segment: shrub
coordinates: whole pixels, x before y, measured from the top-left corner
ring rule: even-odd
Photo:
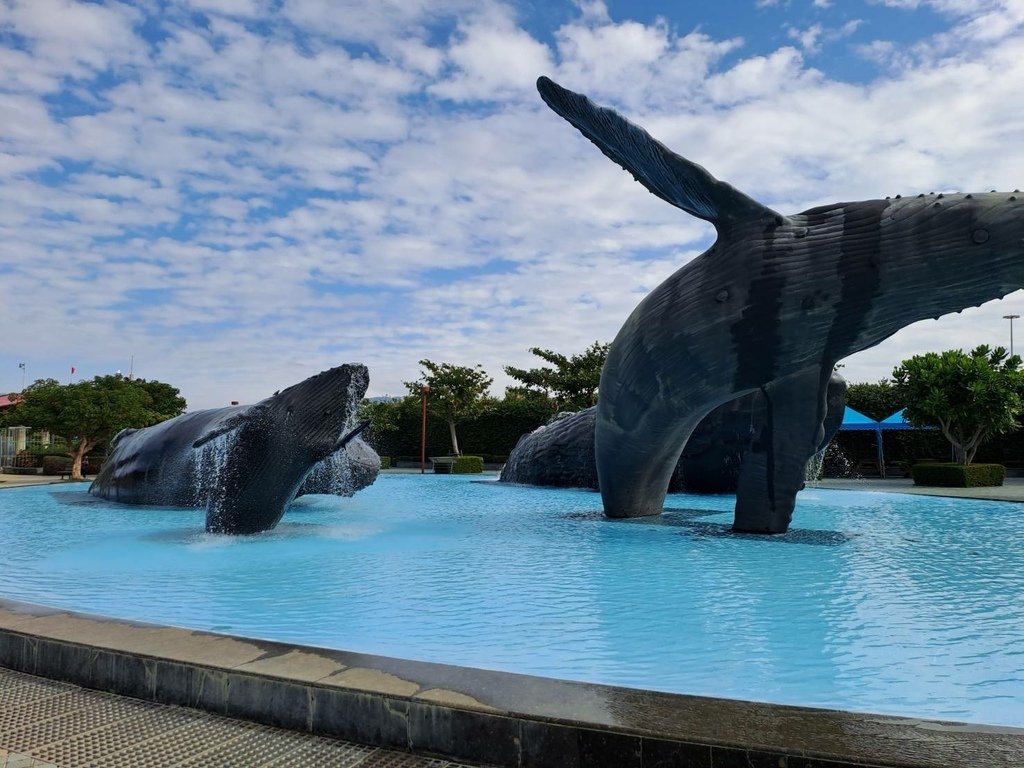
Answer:
[[[72,466],[72,458],[67,456],[51,455],[47,455],[42,458],[43,475],[57,475],[71,470]]]
[[[28,450],[22,450],[12,459],[12,466],[19,468],[27,468],[39,466],[39,458],[35,452]]]
[[[973,487],[1002,486],[1006,468],[999,464],[978,464],[964,465],[956,463],[927,463],[913,465],[911,472],[915,485],[923,485],[945,487]]]
[[[388,456],[380,456],[380,469],[384,470],[385,469],[391,469],[391,458]]]
[[[483,458],[480,456],[464,456],[457,456],[452,467],[452,474],[477,474],[483,472]]]

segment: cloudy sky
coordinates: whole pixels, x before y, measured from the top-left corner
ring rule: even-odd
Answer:
[[[193,408],[256,400],[331,365],[358,360],[370,366],[372,395],[401,393],[422,358],[485,367],[503,392],[502,365],[532,365],[531,345],[571,353],[612,338],[635,304],[664,278],[708,247],[711,227],[654,198],[541,103],[533,84],[540,73],[620,110],[676,150],[775,209],[791,213],[826,202],[932,191],[1010,189],[1024,186],[1024,0],[520,0],[142,0],[136,1],[0,0],[0,393],[20,389],[24,361],[27,379],[83,377],[120,370],[178,385]],[[845,362],[851,381],[877,381],[911,353],[1009,341],[1008,313],[1024,313],[1024,293],[973,310],[920,324]]]

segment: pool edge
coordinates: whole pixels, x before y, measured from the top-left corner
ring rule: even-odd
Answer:
[[[944,768],[1024,764],[1024,729],[956,723],[682,695],[577,682],[326,649],[101,617],[0,598],[0,666],[114,693],[373,745],[517,768],[556,766],[701,766],[727,768],[731,766]]]

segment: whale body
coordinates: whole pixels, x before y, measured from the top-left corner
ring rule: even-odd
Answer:
[[[354,426],[356,411],[369,383],[367,368],[359,364],[347,364],[324,371],[253,405],[194,411],[143,429],[124,430],[114,438],[112,452],[88,492],[109,500],[131,504],[207,508],[206,531],[216,533],[249,534],[274,528],[314,467],[345,450],[363,428]]]
[[[999,298],[1024,286],[1024,203],[1018,193],[934,194],[829,204],[791,215],[780,214],[716,178],[700,166],[680,156],[620,115],[542,77],[537,86],[544,101],[656,196],[716,226],[717,240],[707,251],[670,276],[636,307],[613,341],[601,377],[595,429],[595,454],[604,511],[611,518],[659,515],[680,451],[699,422],[720,404],[760,389],[767,401],[764,434],[745,455],[737,487],[736,529],[773,534],[787,530],[807,463],[822,439],[828,381],[837,361],[875,345],[907,325]]]

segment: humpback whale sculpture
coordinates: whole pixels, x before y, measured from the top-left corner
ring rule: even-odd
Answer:
[[[669,277],[637,306],[613,341],[601,378],[595,433],[596,462],[605,514],[616,518],[659,514],[681,449],[701,419],[720,404],[759,389],[767,400],[764,434],[745,455],[737,487],[736,518],[744,531],[773,533],[787,530],[808,459],[821,443],[827,383],[836,361],[880,342],[908,324],[1000,298],[1024,285],[1024,203],[1013,193],[954,194],[836,203],[785,216],[756,201],[674,152],[619,115],[542,77],[537,82],[542,99],[657,197],[715,225],[718,237],[711,248]]]
[[[123,431],[114,438],[113,451],[89,489],[90,494],[128,504],[207,507],[206,530],[214,533],[249,534],[274,528],[314,466],[345,450],[367,424],[352,429],[355,413],[369,383],[367,369],[358,363],[331,368],[251,406],[239,406],[191,412],[147,428]]]
[[[755,441],[764,440],[766,405],[764,396],[759,390],[720,405],[700,422],[686,443],[669,483],[668,492],[733,493],[736,489],[743,457]],[[599,489],[594,450],[594,441],[597,406],[574,413],[566,414],[520,438],[502,469],[500,481],[532,485]],[[840,429],[844,413],[846,382],[839,374],[833,373],[828,386],[826,415],[823,439],[817,450],[822,451]],[[736,529],[748,528],[747,520],[735,520]]]

